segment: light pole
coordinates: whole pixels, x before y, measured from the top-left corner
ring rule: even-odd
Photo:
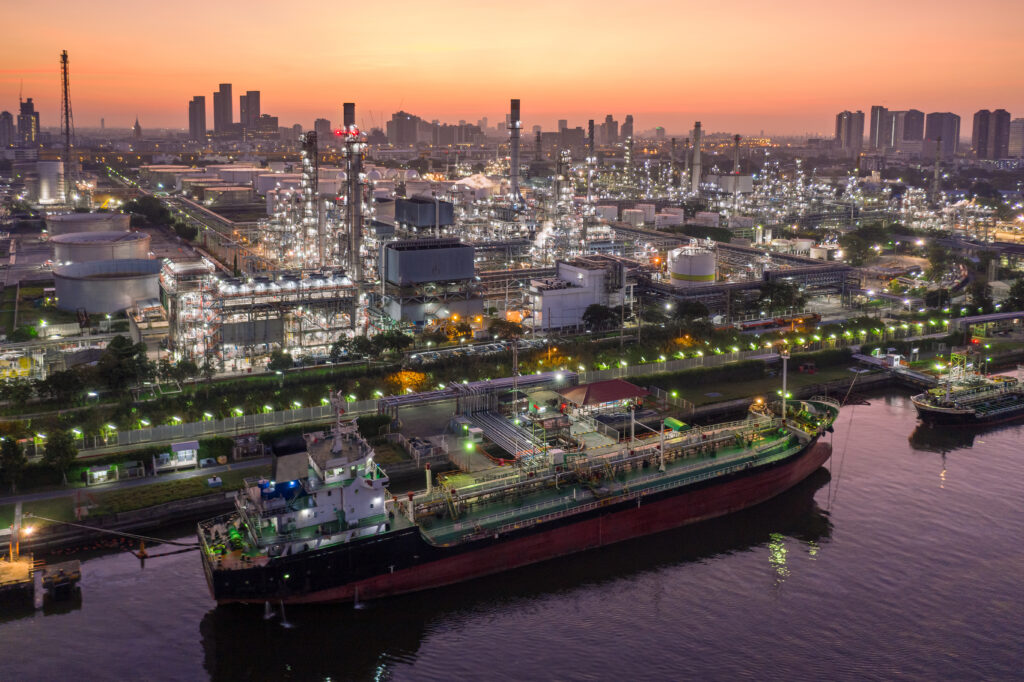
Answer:
[[[782,360],[783,367],[782,378],[782,414],[783,424],[785,424],[787,413],[787,380],[788,360],[790,356],[790,352],[788,346],[783,346],[780,350],[780,357]]]

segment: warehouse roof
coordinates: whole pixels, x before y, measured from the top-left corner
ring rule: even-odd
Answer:
[[[580,406],[593,406],[607,403],[639,398],[651,394],[647,390],[622,379],[609,380],[580,385],[559,391],[560,395],[573,404]]]

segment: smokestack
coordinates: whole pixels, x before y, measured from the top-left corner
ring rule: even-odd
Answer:
[[[510,199],[514,206],[522,206],[525,202],[520,192],[519,185],[520,161],[519,163],[521,122],[520,115],[520,99],[510,99],[510,121],[509,125],[510,133]]]
[[[679,179],[677,165],[677,140],[673,137],[670,141],[671,146],[670,159],[670,185],[674,187],[679,187]]]
[[[701,124],[698,120],[694,125],[693,157],[691,171],[691,191],[699,194],[702,171],[701,164],[701,141],[702,137]]]
[[[733,139],[734,143],[733,166],[733,175],[740,175],[740,147],[741,135],[735,134]]]
[[[938,204],[941,186],[940,179],[940,165],[942,145],[942,137],[938,136],[936,140],[936,149],[934,163],[932,187],[931,189],[932,195],[932,203]]]
[[[355,103],[343,103],[343,122],[345,134],[347,201],[349,236],[349,275],[355,282],[361,282],[363,278],[363,269],[360,255],[363,226],[362,198],[362,186],[361,177],[363,170],[363,157],[365,140],[358,132],[355,126]]]
[[[537,130],[535,137],[535,161],[539,163],[543,160],[542,151],[542,138],[541,131]]]

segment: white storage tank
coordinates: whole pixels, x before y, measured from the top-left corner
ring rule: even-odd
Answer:
[[[624,209],[622,212],[622,221],[636,227],[642,226],[644,223],[644,214],[642,210],[634,209]]]
[[[681,288],[699,286],[711,284],[715,281],[716,269],[716,254],[711,250],[704,248],[691,246],[677,249],[669,253],[669,273],[672,286]]]
[[[54,268],[54,277],[58,309],[68,311],[83,309],[91,313],[114,313],[122,311],[141,300],[159,298],[159,273],[162,266],[160,260],[124,259],[85,262]]]
[[[108,232],[83,232],[58,235],[50,240],[54,247],[54,261],[59,264],[66,264],[102,260],[137,259],[147,259],[150,249],[151,236],[142,232],[130,232],[110,231]]]
[[[87,232],[125,232],[129,231],[130,215],[121,213],[72,213],[49,216],[45,219],[49,236]]]
[[[646,224],[655,223],[655,204],[636,204],[634,208],[643,212],[644,222]]]
[[[595,210],[598,217],[607,221],[614,221],[618,219],[618,207],[614,205],[600,205],[595,207]]]
[[[773,248],[778,251],[785,253],[791,253],[793,248],[793,244],[791,240],[782,238],[776,238],[771,241]]]
[[[38,186],[35,198],[40,205],[64,203],[64,172],[63,161],[38,161],[35,166],[38,177]]]

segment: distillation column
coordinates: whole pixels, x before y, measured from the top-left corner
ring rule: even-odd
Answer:
[[[698,120],[694,125],[694,130],[693,153],[691,171],[691,192],[699,194],[702,171],[701,164],[701,145],[702,137],[701,124]]]
[[[520,133],[521,129],[520,110],[520,99],[511,99],[509,128],[510,132],[510,200],[514,207],[520,208],[525,205],[519,186],[520,162],[519,158],[520,150]]]
[[[345,146],[347,183],[347,222],[349,230],[349,241],[348,248],[350,277],[359,284],[363,279],[363,266],[361,258],[361,245],[363,225],[362,194],[363,156],[365,152],[365,140],[355,123],[355,103],[343,103],[343,124],[342,133],[345,137]]]

